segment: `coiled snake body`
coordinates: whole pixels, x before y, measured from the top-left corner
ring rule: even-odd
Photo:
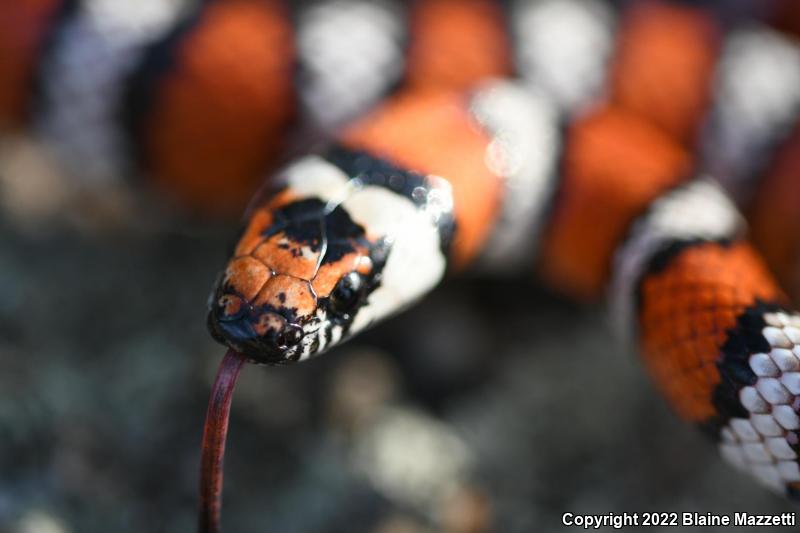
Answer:
[[[798,227],[796,112],[800,109],[800,49],[791,37],[754,20],[723,19],[709,7],[666,2],[633,2],[625,9],[594,0],[544,0],[497,3],[486,0],[428,0],[407,6],[354,0],[311,3],[294,11],[270,0],[149,1],[141,2],[17,0],[0,5],[0,118],[5,126],[27,125],[50,144],[64,166],[91,183],[137,171],[157,187],[195,209],[223,212],[238,209],[292,138],[292,124],[304,123],[302,132],[331,142],[278,168],[250,204],[244,230],[210,300],[209,327],[215,338],[260,364],[283,364],[313,357],[420,299],[449,272],[476,266],[490,270],[533,268],[552,286],[581,300],[608,296],[610,312],[623,337],[636,343],[654,380],[679,415],[709,433],[726,459],[772,488],[797,498],[800,479],[800,319],[787,295],[797,295],[797,239],[785,229]],[[730,195],[749,212],[752,227],[750,234]],[[762,252],[782,285],[773,279]]]

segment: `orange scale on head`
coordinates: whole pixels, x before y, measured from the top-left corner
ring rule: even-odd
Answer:
[[[226,316],[235,316],[241,311],[245,303],[242,299],[234,295],[227,294],[220,297],[217,303],[218,306],[223,309],[223,314]]]
[[[292,310],[299,316],[310,316],[316,309],[317,300],[312,290],[310,282],[287,275],[277,274],[270,278],[256,297],[253,303],[256,306],[268,305],[277,309],[287,309]]]
[[[269,268],[261,262],[254,258],[245,256],[233,259],[229,263],[225,273],[223,284],[228,286],[247,300],[252,300],[271,276],[271,272]]]
[[[263,195],[263,198],[260,203],[270,210],[276,210],[300,199],[290,188],[284,188],[277,190],[269,190],[264,193],[258,193],[257,198]]]
[[[372,270],[372,263],[367,254],[368,252],[364,249],[346,255],[336,262],[323,264],[312,281],[312,287],[317,297],[321,298],[328,297],[340,279],[345,275],[353,271],[359,272],[361,274],[369,274]]]
[[[283,233],[278,233],[261,244],[254,250],[253,255],[275,272],[307,280],[311,280],[317,269],[320,252],[312,250],[309,246],[291,240]]]
[[[250,254],[264,241],[263,233],[274,221],[272,214],[267,209],[257,209],[251,216],[247,223],[246,228],[239,240],[234,253],[238,256]]]

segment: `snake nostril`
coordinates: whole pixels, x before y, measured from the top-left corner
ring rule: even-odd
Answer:
[[[270,310],[262,309],[255,312],[239,295],[225,294],[217,298],[209,315],[209,328],[214,338],[246,354],[253,359],[267,363],[282,362],[289,359],[287,353],[302,341],[305,332],[300,325],[289,323],[286,317]]]
[[[299,343],[303,336],[302,328],[296,325],[289,324],[277,334],[275,340],[277,345],[281,348],[285,348],[293,346]]]

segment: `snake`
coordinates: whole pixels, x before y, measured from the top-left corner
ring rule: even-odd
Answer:
[[[294,6],[275,0],[146,0],[17,0],[0,3],[0,128],[29,131],[52,151],[65,172],[88,184],[131,177],[189,210],[219,215],[246,211],[242,231],[209,299],[208,327],[212,337],[255,364],[283,365],[311,359],[418,302],[446,277],[469,270],[498,274],[529,271],[553,289],[579,301],[604,302],[620,339],[635,346],[650,377],[677,415],[708,435],[726,460],[772,490],[800,500],[800,315],[793,306],[799,296],[800,148],[800,11],[789,2],[768,2],[732,9],[716,2],[563,0],[424,0],[414,1],[319,0]]]

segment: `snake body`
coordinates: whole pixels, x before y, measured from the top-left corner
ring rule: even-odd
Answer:
[[[490,270],[532,268],[551,286],[578,299],[608,298],[610,313],[622,336],[636,343],[651,377],[680,416],[708,432],[728,461],[777,491],[800,497],[800,317],[766,265],[770,263],[791,295],[797,294],[797,240],[781,231],[798,218],[796,113],[800,108],[800,47],[787,36],[759,23],[724,25],[709,7],[662,1],[636,2],[623,9],[595,0],[490,1],[486,0],[427,0],[405,5],[361,1],[317,2],[293,12],[271,0],[148,1],[124,4],[128,12],[105,1],[17,0],[0,8],[0,112],[5,126],[27,123],[72,167],[92,181],[141,169],[155,184],[194,207],[223,211],[239,208],[285,147],[297,119],[330,143],[279,166],[250,203],[243,233],[210,298],[209,327],[214,337],[258,363],[281,364],[312,358],[419,300],[449,272],[478,267]],[[82,72],[80,58],[94,49],[105,50],[107,59]],[[764,258],[752,243],[736,202],[748,209]]]

